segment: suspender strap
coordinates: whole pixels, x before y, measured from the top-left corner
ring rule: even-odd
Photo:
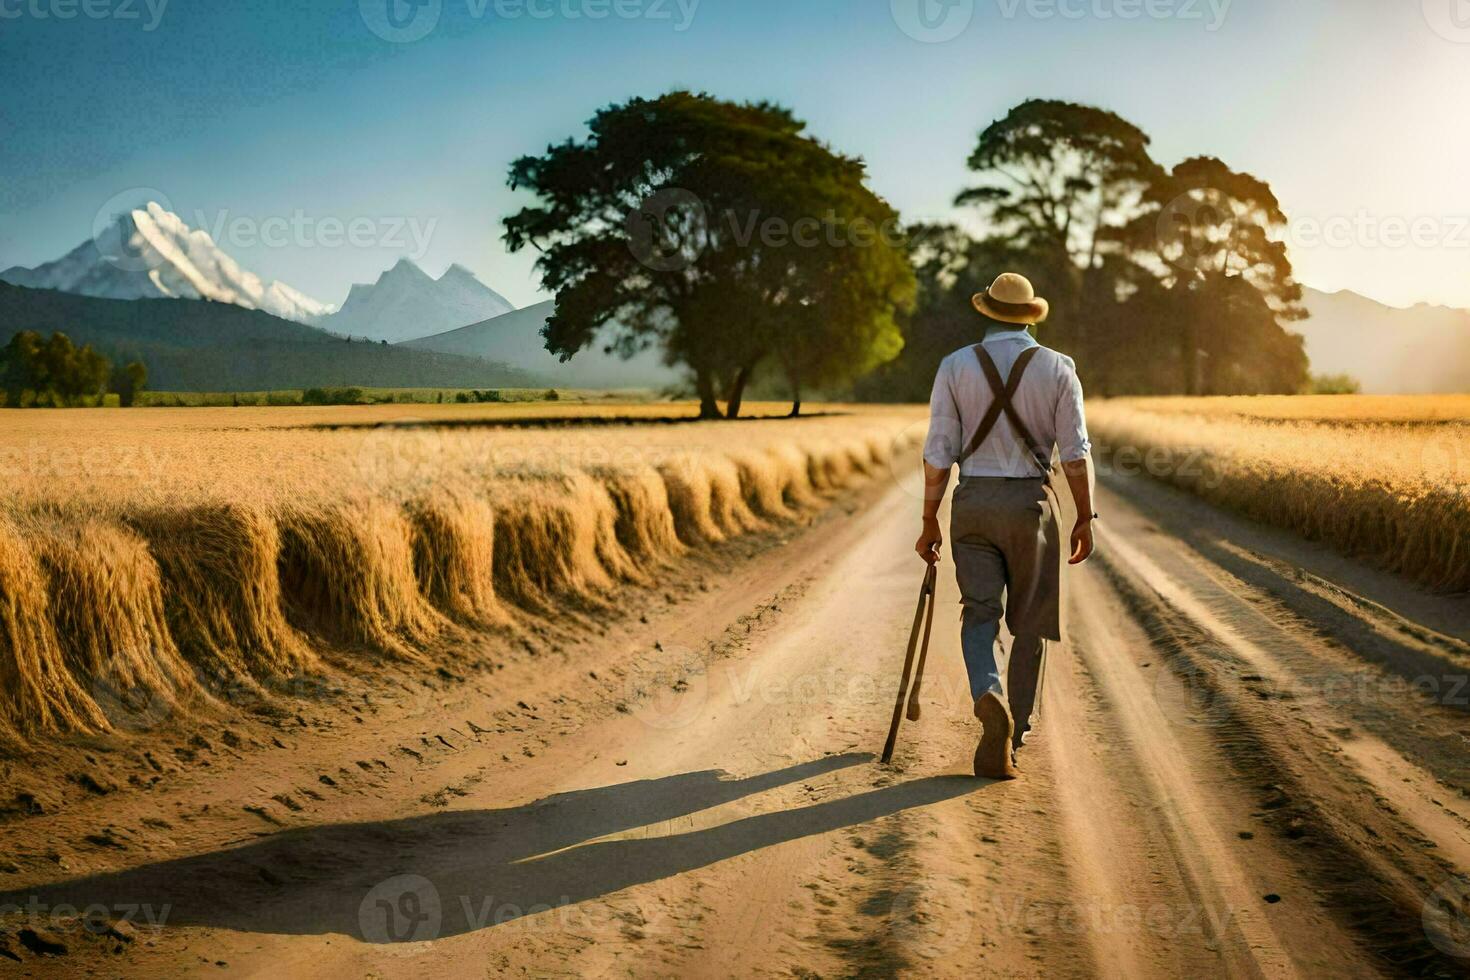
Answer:
[[[1042,449],[1030,432],[1014,407],[1013,400],[1026,371],[1040,348],[1032,347],[1023,352],[1016,361],[1008,379],[1003,382],[998,368],[983,345],[976,345],[974,349],[994,396],[991,404],[960,461],[961,464],[975,454],[989,436],[1003,414],[1045,475],[1051,475],[1050,453]]]

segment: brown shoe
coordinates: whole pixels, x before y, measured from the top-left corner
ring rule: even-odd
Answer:
[[[1015,779],[1019,774],[1012,759],[1012,743],[1014,731],[1014,723],[1006,702],[993,692],[988,692],[976,702],[975,715],[982,722],[983,732],[974,757],[974,772],[977,777],[996,779]]]

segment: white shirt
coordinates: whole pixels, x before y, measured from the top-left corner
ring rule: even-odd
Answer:
[[[1086,458],[1091,448],[1086,428],[1082,389],[1073,359],[1038,344],[1022,327],[1014,330],[994,331],[982,342],[1004,379],[1008,379],[1016,360],[1028,348],[1038,348],[1013,400],[1017,412],[1043,450],[1059,447],[1063,463]],[[924,459],[936,468],[950,469],[962,455],[995,397],[975,351],[968,346],[948,356],[940,365],[931,397],[931,418]],[[985,442],[961,467],[961,477],[1037,478],[1043,475],[1032,452],[1026,448],[1003,413]]]

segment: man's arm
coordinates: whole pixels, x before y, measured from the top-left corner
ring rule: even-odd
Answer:
[[[1064,471],[1077,512],[1077,521],[1071,535],[1071,556],[1068,564],[1079,565],[1088,560],[1094,552],[1093,521],[1094,510],[1093,501],[1094,476],[1090,458],[1091,446],[1086,427],[1083,390],[1072,360],[1066,359],[1066,367],[1055,418],[1056,432]]]
[[[940,560],[939,551],[944,539],[938,523],[938,513],[950,480],[951,469],[960,458],[963,428],[948,372],[949,364],[948,360],[940,365],[931,397],[929,430],[924,450],[924,480],[923,527],[915,549],[927,563],[934,564]]]
[[[1090,456],[1063,464],[1063,468],[1078,515],[1071,537],[1071,557],[1068,564],[1080,565],[1089,559],[1094,551],[1092,494],[1094,481]]]
[[[936,564],[941,560],[940,549],[943,543],[943,537],[938,518],[938,512],[945,495],[951,476],[951,469],[947,467],[941,469],[932,465],[926,460],[924,464],[924,491],[922,532],[916,544],[916,552],[929,564]]]

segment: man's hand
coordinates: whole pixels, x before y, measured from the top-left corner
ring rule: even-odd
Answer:
[[[1068,564],[1075,566],[1086,562],[1094,552],[1094,542],[1092,520],[1094,514],[1093,501],[1093,472],[1090,458],[1084,457],[1078,460],[1063,463],[1063,467],[1078,516],[1071,537],[1071,557]]]
[[[1071,557],[1068,564],[1075,566],[1083,564],[1090,558],[1094,551],[1093,522],[1089,519],[1079,519],[1072,532],[1071,539]]]
[[[925,562],[931,565],[941,562],[940,549],[943,543],[943,536],[937,519],[931,518],[924,518],[923,529],[915,547],[916,551]]]

